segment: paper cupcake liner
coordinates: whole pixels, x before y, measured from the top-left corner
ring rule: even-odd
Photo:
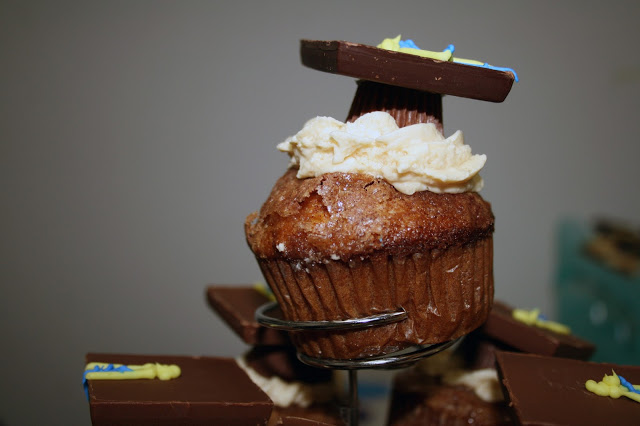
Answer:
[[[364,114],[375,111],[385,111],[394,117],[399,127],[402,127],[418,123],[434,123],[441,133],[443,132],[442,115],[442,95],[399,87],[368,81],[358,81],[358,87],[348,115],[347,121],[353,121]]]
[[[335,260],[313,263],[298,260],[258,259],[262,272],[273,291],[287,320],[300,321],[332,320],[365,317],[379,313],[393,311],[400,307],[407,311],[408,318],[398,323],[348,331],[314,331],[292,332],[291,337],[298,350],[311,357],[337,359],[355,359],[393,352],[410,346],[449,341],[466,334],[478,327],[487,319],[493,299],[493,265],[492,237],[468,245],[401,256],[397,255],[377,254],[347,261]]]

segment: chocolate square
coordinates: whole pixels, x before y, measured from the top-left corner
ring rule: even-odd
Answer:
[[[269,346],[292,345],[286,332],[281,331],[261,326],[255,319],[255,310],[269,301],[267,297],[252,287],[244,286],[226,286],[212,285],[207,288],[207,298],[210,306],[245,343],[256,346],[261,345]]]
[[[484,334],[501,343],[523,352],[545,355],[586,360],[594,353],[596,347],[591,343],[572,335],[561,334],[545,329],[528,325],[512,317],[513,308],[495,300],[491,312],[487,321],[479,330]]]
[[[300,49],[302,63],[306,66],[318,70],[375,82],[433,93],[450,95],[494,102],[503,102],[510,91],[516,77],[511,73],[446,61],[442,61],[345,41],[301,40]]]
[[[562,425],[596,426],[611,425],[619,426],[640,424],[640,404],[625,397],[615,399],[596,395],[585,388],[586,381],[591,379],[597,382],[603,379],[605,374],[611,375],[612,371],[634,384],[640,384],[640,366],[624,366],[605,363],[596,363],[563,358],[506,352],[496,352],[498,372],[506,395],[510,400],[510,404],[520,425],[543,425],[547,426]]]
[[[273,404],[269,397],[255,385],[232,358],[172,356],[104,354],[90,353],[86,355],[86,362],[100,362],[133,365],[140,365],[150,362],[178,365],[181,369],[181,375],[175,379],[164,381],[156,379],[122,380],[88,380],[88,391],[91,416],[93,426],[106,425],[210,425],[216,424],[235,425],[265,425],[272,411]]]

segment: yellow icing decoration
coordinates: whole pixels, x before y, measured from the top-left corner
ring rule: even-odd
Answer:
[[[271,301],[276,301],[276,299],[272,291],[264,284],[259,282],[255,282],[253,286],[254,290],[255,290],[267,298]]]
[[[169,365],[156,363],[148,363],[141,365],[126,365],[125,367],[133,371],[94,371],[86,373],[86,379],[111,380],[151,379],[168,380],[179,377],[181,373],[180,367],[174,364]],[[85,367],[85,371],[96,369],[94,367],[105,368],[111,364],[107,363],[91,362]],[[112,364],[115,369],[123,366],[122,364]]]
[[[453,62],[466,64],[473,65],[481,65],[484,63],[483,62],[475,60],[459,58],[454,57],[452,60]]]
[[[540,309],[534,309],[530,311],[522,309],[514,309],[512,312],[512,317],[517,320],[531,326],[534,326],[552,331],[561,334],[570,334],[570,328],[564,324],[540,318]]]
[[[401,34],[394,38],[386,38],[376,47],[388,50],[417,55],[418,56],[425,57],[438,60],[447,61],[452,60],[452,52],[448,50],[441,52],[436,52],[419,49],[400,47]]]
[[[626,387],[622,385],[619,378],[613,370],[611,375],[605,375],[601,381],[597,382],[594,380],[588,380],[585,384],[585,388],[589,391],[599,396],[610,397],[617,400],[621,395],[640,403],[640,393],[636,393],[629,391]],[[632,385],[636,389],[640,389],[639,385]]]
[[[445,50],[441,52],[437,52],[406,47],[400,47],[401,35],[396,36],[398,37],[384,39],[377,47],[383,49],[406,53],[438,60],[447,61],[471,65],[483,65],[484,63],[476,60],[453,57],[451,50]]]
[[[377,47],[383,49],[410,54],[437,60],[452,62],[494,70],[498,71],[509,72],[513,74],[515,81],[518,81],[518,77],[513,69],[504,67],[496,67],[480,61],[453,57],[455,46],[451,45],[441,52],[434,52],[421,49],[410,40],[402,41],[400,34],[397,37],[384,39]]]

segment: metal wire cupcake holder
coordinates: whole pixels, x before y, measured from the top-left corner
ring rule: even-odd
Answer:
[[[297,354],[298,358],[304,363],[314,367],[342,370],[347,370],[349,374],[349,403],[345,420],[348,426],[357,426],[359,422],[359,407],[357,371],[363,369],[387,369],[408,367],[419,360],[436,354],[451,346],[460,339],[441,343],[415,346],[391,353],[378,356],[356,359],[343,360],[314,358],[301,353]],[[255,315],[257,322],[264,326],[284,331],[298,331],[343,330],[364,328],[389,324],[402,321],[408,317],[405,310],[401,308],[392,312],[388,312],[360,318],[354,318],[342,320],[320,321],[287,321],[277,314],[279,307],[277,302],[269,302],[257,309]]]

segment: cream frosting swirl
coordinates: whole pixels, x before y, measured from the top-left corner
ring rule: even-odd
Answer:
[[[399,128],[393,117],[386,112],[376,111],[364,115],[351,123],[344,123],[329,117],[317,117],[307,121],[301,130],[276,146],[281,151],[286,152],[291,156],[290,167],[298,167],[297,178],[315,177],[333,172],[362,173],[385,179],[399,191],[408,195],[425,190],[440,193],[457,193],[481,190],[484,182],[478,173],[486,163],[486,155],[473,155],[470,147],[464,144],[462,131],[457,131],[446,139],[433,123],[421,123]]]
[[[238,357],[236,360],[237,364],[242,368],[256,385],[271,398],[275,405],[279,407],[288,407],[292,405],[296,405],[302,407],[307,407],[314,403],[321,403],[329,401],[332,397],[334,391],[332,382],[313,384],[306,384],[299,381],[292,382],[288,382],[276,376],[268,377],[263,376],[248,365],[244,357]]]
[[[478,397],[486,402],[494,402],[503,401],[504,399],[498,377],[497,372],[494,368],[487,368],[483,369],[470,371],[466,370],[454,370],[445,374],[442,379],[445,384],[452,385],[463,385],[471,388]]]
[[[496,369],[490,368],[472,370],[463,368],[463,359],[457,354],[453,354],[451,350],[446,350],[431,357],[422,360],[415,366],[419,371],[430,376],[440,377],[443,383],[449,385],[463,385],[472,390],[481,399],[486,402],[496,402],[504,400]]]

